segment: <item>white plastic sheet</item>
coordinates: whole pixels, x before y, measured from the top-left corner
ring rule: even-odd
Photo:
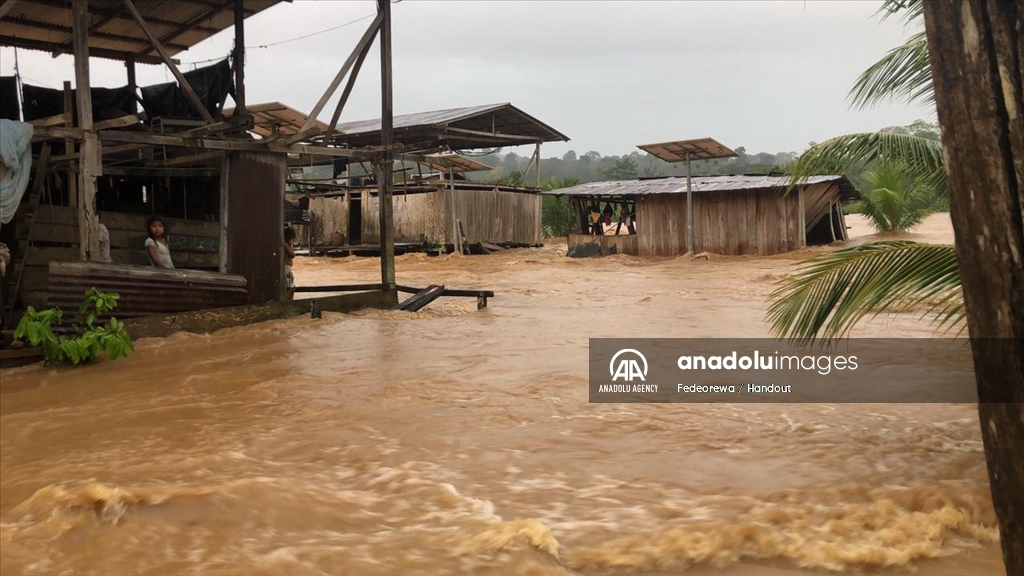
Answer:
[[[3,178],[0,182],[0,225],[7,224],[13,219],[29,181],[32,161],[31,144],[34,128],[31,124],[5,119],[0,119],[0,161],[5,167]]]

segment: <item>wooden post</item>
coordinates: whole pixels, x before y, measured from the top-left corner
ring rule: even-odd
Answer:
[[[137,97],[136,94],[137,86],[135,60],[133,54],[126,57],[125,62],[127,82],[128,88],[131,93],[132,101],[132,112],[137,111],[136,102]]]
[[[382,110],[381,121],[381,144],[384,148],[379,185],[379,205],[381,252],[381,278],[386,291],[395,287],[394,238],[392,195],[393,154],[389,148],[393,143],[393,92],[391,35],[390,0],[378,0],[378,16],[375,22],[380,22],[381,70]]]
[[[87,33],[88,25],[87,0],[81,0],[73,4],[73,44],[76,78],[76,92],[79,127],[86,130],[80,148],[80,156],[78,176],[78,187],[80,198],[78,214],[80,259],[86,261],[99,254],[98,237],[98,221],[96,213],[96,176],[100,175],[99,144],[96,133],[92,132],[93,118],[89,72],[89,53]]]
[[[358,56],[353,67],[347,83],[336,107],[328,128],[322,140],[322,145],[327,146],[340,118],[340,116],[349,98],[363,63],[370,50],[372,43],[367,43]]]
[[[806,248],[806,225],[805,202],[805,187],[801,186],[798,190],[798,221],[799,235],[797,241],[797,248]],[[831,222],[831,202],[829,216]]]
[[[453,243],[453,250],[457,252],[461,253],[460,236],[458,233],[458,226],[455,191],[454,172],[450,167],[449,174],[450,181],[449,188],[450,209]]]
[[[541,184],[540,149],[541,144],[539,141],[535,146],[535,154],[536,176],[537,188],[541,188]]]
[[[245,58],[244,39],[244,8],[242,0],[234,0],[234,23],[235,37],[234,60],[235,84],[235,108],[234,115],[240,115],[245,114],[246,101],[245,97],[244,74],[244,62]]]
[[[355,48],[343,65],[308,116],[298,133],[304,133],[312,128],[322,110],[358,57],[359,53],[371,44],[378,30],[382,28],[382,20],[391,18],[389,8],[387,10],[387,17],[381,7],[381,0],[378,0],[378,14],[364,34]],[[390,46],[385,49],[382,34],[382,57],[385,51],[390,59]],[[391,82],[390,78],[382,78],[382,84]],[[390,75],[390,61],[387,68]]]
[[[208,124],[213,124],[214,120],[187,80],[178,69],[161,43],[153,33],[131,0],[122,0],[151,44],[158,52],[176,79],[187,98]]]
[[[227,273],[229,269],[228,245],[229,225],[228,215],[229,199],[229,152],[222,152],[220,181],[219,216],[219,273]]]
[[[692,183],[691,164],[691,153],[687,151],[686,158],[687,182],[686,207],[686,233],[687,253],[695,254],[694,246],[693,225]]]
[[[64,95],[64,106],[65,124],[67,128],[74,128],[74,99],[70,81],[64,81],[63,85]],[[69,169],[66,174],[69,207],[78,207],[78,195],[77,176],[69,164]],[[65,155],[75,155],[75,141],[69,138],[65,140]]]

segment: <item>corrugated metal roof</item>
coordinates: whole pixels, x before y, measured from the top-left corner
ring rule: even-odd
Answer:
[[[511,104],[505,103],[448,109],[401,115],[394,115],[393,120],[394,129],[398,129],[423,126],[435,126],[442,125],[463,119],[498,110]],[[346,135],[355,135],[381,131],[381,118],[376,119],[356,121],[338,124],[337,129]]]
[[[191,0],[134,0],[134,4],[155,36],[159,39],[169,54],[173,56],[225,29],[232,27],[234,21],[233,2],[222,0],[211,2]],[[65,0],[18,0],[0,20],[0,45],[21,47],[59,53],[72,53],[72,2]],[[88,0],[90,56],[123,59],[130,54],[139,62],[152,62],[160,60],[147,38],[121,0]],[[242,0],[246,18],[256,14],[284,0]]]
[[[687,192],[686,177],[667,177],[663,178],[619,181],[590,182],[571,187],[542,192],[543,194],[561,196],[632,196],[654,194],[677,194]],[[784,189],[790,184],[790,178],[786,176],[754,175],[717,175],[715,176],[697,176],[692,178],[692,189],[694,193],[727,192],[746,190],[773,189]],[[801,184],[806,185],[833,182],[839,185],[845,198],[855,196],[856,192],[847,178],[842,175],[820,175],[807,178]]]
[[[440,145],[446,144],[453,149],[471,149],[518,145],[543,142],[568,141],[568,137],[509,103],[494,104],[448,109],[394,116],[393,123],[396,141],[401,142],[410,150],[419,146],[423,149],[436,148]],[[345,144],[356,147],[380,143],[381,120],[377,119],[341,123],[337,126],[338,134],[331,140],[337,144]]]

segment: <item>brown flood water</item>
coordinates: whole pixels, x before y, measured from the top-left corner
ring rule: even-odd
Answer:
[[[0,388],[0,574],[386,575],[592,575],[619,574],[777,575],[838,574],[1003,575],[975,406],[968,405],[684,404],[671,405],[587,403],[587,337],[767,337],[765,296],[794,263],[816,250],[778,257],[644,260],[625,256],[585,260],[564,258],[564,241],[541,248],[470,257],[399,257],[399,283],[489,289],[498,294],[483,311],[468,299],[441,299],[419,313],[376,311],[297,318],[219,332],[140,341],[130,358],[73,370],[45,370],[37,366],[4,371]],[[377,259],[298,259],[294,272],[302,285],[379,281]],[[932,328],[915,314],[871,321],[858,336],[928,336]],[[947,214],[927,220],[918,239],[952,242]],[[869,232],[855,220],[853,233]]]

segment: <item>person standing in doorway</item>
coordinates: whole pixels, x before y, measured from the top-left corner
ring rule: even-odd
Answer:
[[[152,265],[156,267],[173,269],[174,268],[165,234],[165,224],[159,216],[153,215],[147,220],[147,229],[149,236],[144,243]]]

